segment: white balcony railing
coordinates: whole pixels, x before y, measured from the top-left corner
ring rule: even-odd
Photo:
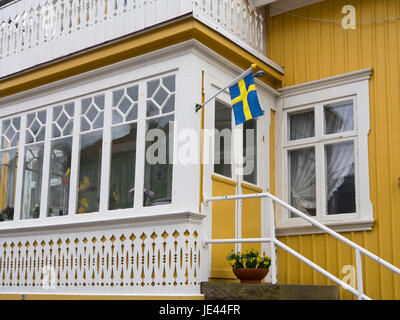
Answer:
[[[266,38],[265,29],[264,14],[250,9],[247,0],[20,0],[0,9],[0,78],[39,64],[124,36],[187,14],[191,14],[196,18],[255,54],[264,55]]]
[[[124,295],[200,295],[200,283],[207,280],[206,268],[202,267],[200,258],[202,249],[199,236],[202,216],[198,214],[179,213],[174,215],[131,218],[122,222],[110,221],[108,225],[86,226],[65,226],[61,228],[48,227],[46,231],[19,230],[14,233],[2,233],[0,240],[0,294],[91,294]]]

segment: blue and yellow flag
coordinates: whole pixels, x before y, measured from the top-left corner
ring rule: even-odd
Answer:
[[[253,73],[250,73],[229,88],[230,93],[232,102],[233,110],[235,118],[236,126],[246,121],[263,115],[263,112],[260,106],[255,86],[254,81]]]

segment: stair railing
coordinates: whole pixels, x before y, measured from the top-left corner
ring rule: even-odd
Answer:
[[[257,194],[237,195],[214,197],[204,197],[204,205],[207,206],[209,202],[220,201],[258,198],[266,198],[270,199],[269,214],[269,221],[271,238],[253,238],[231,239],[203,239],[203,247],[209,244],[228,243],[258,243],[269,242],[271,246],[271,263],[272,283],[276,283],[277,265],[276,260],[275,245],[286,251],[308,265],[315,270],[328,278],[346,290],[357,296],[359,300],[372,300],[363,293],[362,264],[361,254],[363,254],[399,275],[400,275],[400,269],[391,264],[336,232],[309,216],[269,193],[265,192]],[[355,250],[356,264],[357,291],[346,283],[311,261],[299,253],[278,240],[275,235],[275,222],[274,218],[273,201],[298,216],[309,222],[316,227],[324,231],[335,238],[350,246]]]

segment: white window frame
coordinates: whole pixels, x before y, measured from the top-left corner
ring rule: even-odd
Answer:
[[[18,113],[4,114],[0,117],[0,121],[21,117],[18,161],[14,210],[14,219],[10,221],[4,221],[0,223],[0,230],[17,229],[36,227],[62,225],[86,222],[96,223],[105,220],[115,220],[134,217],[148,216],[151,220],[151,216],[161,214],[174,214],[182,212],[178,198],[180,186],[178,179],[182,178],[182,173],[178,172],[181,167],[174,162],[173,169],[171,203],[163,205],[145,207],[142,200],[143,196],[140,192],[135,198],[133,208],[124,209],[108,210],[109,170],[111,159],[111,131],[113,126],[111,116],[113,91],[135,85],[139,85],[138,104],[137,139],[135,185],[136,190],[143,189],[144,171],[139,169],[144,168],[145,154],[145,138],[146,120],[154,117],[146,117],[147,82],[156,79],[175,74],[175,111],[167,114],[174,114],[174,159],[176,155],[177,131],[177,122],[182,123],[186,111],[178,112],[183,99],[187,98],[182,89],[184,82],[182,78],[182,70],[176,65],[171,68],[171,64],[162,63],[162,67],[155,72],[149,72],[148,68],[137,73],[134,80],[130,73],[117,76],[115,81],[111,84],[103,78],[98,79],[94,77],[92,83],[86,79],[78,90],[66,90],[67,94],[63,99],[57,92],[53,93],[50,87],[47,103],[43,103],[42,98],[39,94],[38,105],[28,109],[23,108],[24,101],[17,106]],[[71,177],[69,196],[69,206],[68,215],[47,217],[49,177],[50,149],[52,140],[52,111],[55,106],[72,102],[75,104],[73,133],[69,136],[73,138],[72,146]],[[27,115],[33,112],[37,112],[47,110],[46,123],[46,136],[44,142],[44,153],[40,216],[36,219],[21,219],[22,190],[24,167],[24,150],[27,145],[25,141],[26,119]],[[100,190],[99,211],[91,213],[77,214],[78,179],[79,173],[80,136],[96,131],[101,131],[103,135],[101,174],[99,186]],[[84,98],[97,96],[97,95],[105,94],[104,124],[102,129],[95,129],[83,132],[80,131],[81,102]],[[71,88],[76,86],[70,79],[62,82],[72,82]],[[93,90],[93,86],[99,88]],[[131,80],[124,81],[127,78]]]
[[[281,90],[281,96],[278,102],[276,133],[278,139],[275,150],[277,159],[276,164],[276,176],[277,196],[289,203],[288,151],[314,145],[316,161],[317,214],[314,218],[337,231],[352,231],[371,230],[374,222],[372,204],[370,198],[370,189],[368,153],[368,136],[370,128],[369,87],[369,81],[371,74],[371,68],[350,73],[285,88]],[[356,199],[356,213],[350,214],[323,215],[324,211],[319,213],[317,208],[323,208],[325,204],[325,170],[321,158],[324,152],[323,143],[345,142],[349,140],[354,141],[355,153],[355,177]],[[344,132],[327,135],[323,135],[324,122],[323,109],[326,104],[349,100],[353,99],[354,121],[354,131]],[[315,123],[315,137],[292,141],[288,141],[287,135],[288,131],[288,114],[292,112],[310,109],[314,107]],[[292,235],[322,232],[300,218],[289,218],[288,211],[278,207],[276,211],[277,235]]]

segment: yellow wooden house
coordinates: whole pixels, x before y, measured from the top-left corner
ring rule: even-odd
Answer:
[[[225,256],[232,250],[255,249],[271,257],[272,263],[265,283],[339,286],[341,299],[400,299],[400,134],[397,129],[400,118],[400,0],[17,0],[0,2],[0,294],[3,299],[103,298],[156,299],[204,299],[200,284],[237,281]],[[253,66],[255,85],[264,115],[236,126],[227,84]],[[195,105],[204,103],[220,92],[198,112]]]

